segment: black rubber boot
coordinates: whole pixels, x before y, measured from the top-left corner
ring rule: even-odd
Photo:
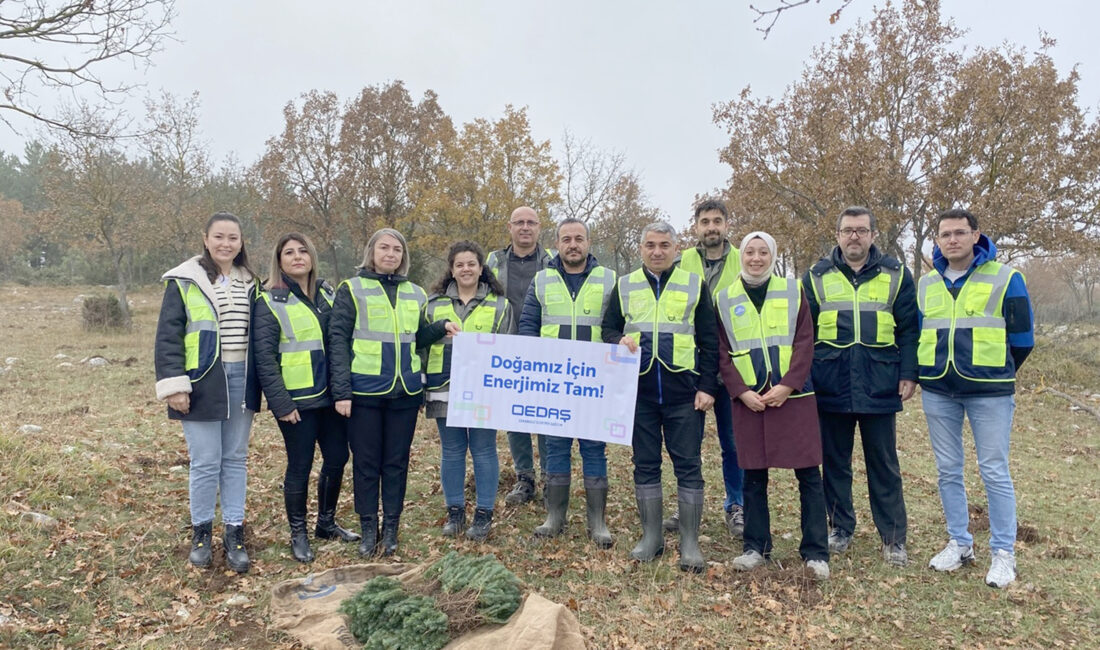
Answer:
[[[611,548],[613,542],[613,538],[606,524],[606,505],[608,490],[608,481],[606,477],[584,477],[584,483],[586,494],[586,528],[589,538],[593,540],[597,547],[603,549]]]
[[[535,537],[551,538],[560,535],[564,529],[566,521],[566,515],[568,507],[570,486],[570,474],[549,474],[544,491],[547,514],[546,522],[535,528],[534,533]]]
[[[365,516],[360,516],[360,522],[362,533],[361,541],[358,546],[358,554],[365,557],[371,557],[377,554],[378,550],[378,519],[376,515],[369,515]]]
[[[317,486],[318,504],[318,515],[315,530],[315,537],[319,539],[338,539],[344,542],[355,542],[360,540],[360,536],[354,532],[340,527],[335,520],[335,514],[339,495],[341,488],[342,474],[331,476],[321,473],[318,478]]]
[[[200,568],[205,568],[210,566],[212,562],[212,553],[211,549],[212,537],[212,521],[208,521],[197,525],[192,526],[192,541],[191,550],[189,556],[189,562],[194,566]]]
[[[636,560],[646,562],[652,561],[663,553],[664,545],[662,526],[662,519],[663,497],[660,483],[645,485],[635,485],[636,497],[643,534],[642,538],[630,553],[631,557]]]
[[[400,516],[384,516],[382,525],[381,552],[382,556],[391,556],[395,554],[398,546],[397,532],[399,524]]]
[[[250,561],[245,546],[245,538],[243,525],[234,525],[226,524],[223,540],[226,557],[226,561],[229,568],[238,573],[246,573],[250,567]]]
[[[490,531],[493,515],[493,509],[476,508],[472,525],[466,530],[466,537],[471,540],[480,541],[485,540],[488,536]]]
[[[306,521],[307,509],[306,503],[307,499],[307,492],[290,492],[284,489],[284,500],[290,531],[290,544],[292,555],[295,560],[304,563],[312,562],[315,558],[309,543]]]
[[[679,565],[681,570],[699,573],[703,572],[706,567],[706,562],[699,546],[698,537],[703,505],[703,490],[679,487],[678,492],[680,547],[680,560]]]
[[[447,520],[442,528],[442,536],[454,537],[461,535],[465,528],[466,516],[465,506],[447,506]]]

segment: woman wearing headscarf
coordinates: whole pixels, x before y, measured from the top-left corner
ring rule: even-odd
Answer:
[[[735,438],[741,466],[744,470],[745,525],[742,554],[732,562],[735,569],[748,570],[763,566],[772,549],[767,491],[770,467],[794,469],[799,483],[802,537],[800,555],[817,580],[829,578],[826,511],[820,470],[822,451],[816,406],[810,375],[814,345],[811,313],[798,281],[773,275],[777,254],[776,243],[770,235],[759,231],[748,234],[741,242],[741,278],[717,295],[716,308],[721,329],[719,357],[719,371],[731,397]]]

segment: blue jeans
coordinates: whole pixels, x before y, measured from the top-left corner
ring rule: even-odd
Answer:
[[[445,418],[436,418],[441,444],[441,482],[446,506],[465,506],[464,486],[465,482],[467,448],[472,458],[476,491],[476,507],[493,511],[499,483],[499,462],[496,444],[496,429],[447,427]]]
[[[1015,402],[1013,395],[989,397],[952,397],[929,391],[922,391],[922,403],[928,424],[931,443],[935,456],[939,475],[938,484],[949,536],[962,546],[972,546],[973,539],[968,529],[969,517],[966,493],[963,481],[964,455],[962,435],[964,415],[969,418],[974,438],[979,471],[986,489],[991,537],[990,546],[993,551],[1002,550],[1013,553],[1017,529],[1016,504],[1013,485],[1009,470],[1009,446]]]
[[[532,441],[532,434],[523,432],[508,432],[508,444],[517,476],[525,474],[534,477],[534,457]],[[546,474],[546,463],[547,459],[545,442],[546,436],[535,434],[539,452],[540,468],[542,473]]]
[[[546,440],[546,474],[552,474],[567,475],[571,474],[571,454],[574,438],[568,438],[556,436],[544,436]],[[577,441],[582,462],[583,476],[588,477],[607,478],[606,442],[578,439]]]
[[[190,459],[189,482],[191,524],[196,525],[213,520],[220,487],[223,523],[239,525],[244,522],[246,490],[246,464],[250,429],[254,413],[244,408],[245,376],[245,362],[224,363],[228,389],[230,419],[217,421],[181,421]]]
[[[740,468],[732,428],[732,408],[729,395],[723,383],[719,380],[719,388],[715,396],[714,412],[716,423],[718,441],[721,449],[722,463],[722,468],[725,490],[724,510],[729,511],[734,504],[743,505],[744,501],[743,494],[744,470]]]

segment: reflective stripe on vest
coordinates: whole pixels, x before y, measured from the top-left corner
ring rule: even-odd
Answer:
[[[730,286],[739,278],[741,268],[740,255],[737,249],[731,248],[727,254],[721,272],[713,286],[708,285],[712,296],[716,296],[721,291]],[[698,275],[705,280],[706,276],[703,258],[698,248],[692,248],[682,252],[679,266],[685,270]]]
[[[849,347],[857,343],[870,347],[889,347],[895,344],[895,322],[892,311],[904,270],[880,267],[880,272],[872,278],[855,288],[844,274],[835,266],[821,275],[810,272],[811,283],[819,308],[816,336],[816,342],[840,348]]]
[[[281,374],[285,388],[294,400],[315,398],[327,392],[327,363],[323,341],[324,334],[314,310],[290,291],[285,301],[276,300],[266,290],[261,295],[280,325],[280,338],[278,349]],[[328,295],[320,294],[324,299],[328,300]]]
[[[964,379],[991,382],[1009,382],[1015,379],[1015,367],[1008,350],[1007,335],[1002,311],[1004,299],[1011,277],[1019,271],[991,260],[977,266],[966,279],[956,298],[952,296],[941,275],[934,270],[922,277],[918,287],[918,304],[923,318],[918,348],[919,379],[941,379],[952,365]]]
[[[399,380],[406,394],[418,394],[422,389],[420,358],[414,352],[416,334],[419,327],[420,313],[426,302],[426,294],[419,286],[407,281],[400,283],[397,288],[396,305],[392,305],[382,285],[375,279],[356,277],[345,281],[351,292],[356,308],[356,319],[352,337],[351,385],[353,393],[361,395],[383,395],[392,391]]]
[[[579,289],[574,300],[565,281],[558,269],[544,269],[534,276],[535,296],[542,307],[540,337],[577,340],[597,342],[601,341],[602,321],[616,278],[614,271],[598,265],[591,270]]]
[[[428,302],[426,309],[426,319],[430,322],[449,320],[462,323],[462,332],[492,333],[499,332],[502,326],[507,304],[506,298],[490,293],[468,313],[465,319],[460,319],[454,309],[452,298],[447,296],[439,296]],[[426,390],[438,390],[449,385],[452,350],[452,338],[445,337],[430,347],[426,369],[427,381]]]
[[[220,354],[220,335],[216,312],[213,304],[196,284],[185,280],[174,279],[181,296],[187,320],[185,328],[184,343],[185,358],[184,369],[192,383],[201,380],[213,366]]]
[[[718,295],[716,305],[730,349],[731,362],[746,385],[756,392],[761,392],[769,385],[777,385],[789,370],[801,297],[799,283],[784,277],[771,276],[762,308],[758,311],[746,293],[742,283],[736,282]],[[805,395],[809,392],[797,392],[793,396]]]
[[[696,355],[694,316],[701,292],[702,277],[679,268],[674,268],[664,286],[660,288],[660,299],[656,297],[643,268],[618,279],[618,290],[624,321],[624,334],[633,337],[641,349],[640,375],[649,372],[655,358],[667,369],[673,372],[689,371],[696,372]],[[657,343],[655,355],[653,343],[654,337]]]

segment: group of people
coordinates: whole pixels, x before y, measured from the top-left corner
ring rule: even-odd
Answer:
[[[767,232],[750,232],[735,249],[729,242],[730,213],[721,201],[705,200],[693,212],[697,245],[681,251],[676,230],[664,221],[647,225],[639,236],[641,267],[620,277],[592,256],[587,224],[567,217],[554,229],[556,255],[538,245],[541,221],[532,208],[517,207],[507,223],[510,244],[486,256],[478,243],[459,240],[448,250],[446,271],[428,292],[408,280],[409,250],[401,233],[385,227],[369,238],[357,275],[333,287],[317,277],[317,253],[307,237],[291,232],[278,240],[264,284],[250,268],[237,217],[219,212],[206,223],[203,253],[163,275],[166,287],[156,339],[157,395],[182,424],[191,460],[192,565],[209,566],[216,501],[220,491],[226,561],[233,570],[248,571],[243,525],[248,433],[262,391],[284,437],[287,455],[284,492],[292,555],[302,563],[313,560],[306,522],[307,488],[315,447],[321,448],[316,537],[358,541],[361,555],[394,554],[407,483],[411,443],[420,408],[437,423],[441,448],[440,479],[447,516],[441,534],[483,540],[490,534],[500,474],[495,430],[446,425],[452,338],[459,332],[499,333],[620,344],[641,357],[633,433],[633,481],[642,535],[629,556],[645,563],[664,553],[666,529],[679,532],[679,567],[699,573],[707,565],[698,541],[704,501],[701,451],[705,412],[713,408],[721,453],[726,528],[743,542],[743,553],[731,563],[740,571],[764,566],[773,548],[767,492],[770,468],[793,469],[800,489],[802,560],[817,579],[829,578],[829,555],[846,552],[853,541],[852,452],[858,425],[866,464],[870,505],[885,563],[905,566],[907,521],[896,444],[896,414],[921,385],[949,541],[929,562],[932,569],[949,572],[975,561],[963,475],[963,420],[969,418],[989,504],[992,558],[985,582],[1001,588],[1015,580],[1015,500],[1008,464],[1015,373],[1033,347],[1032,314],[1023,275],[995,261],[996,248],[967,210],[949,210],[938,215],[931,270],[916,282],[905,266],[876,247],[876,217],[864,207],[847,207],[836,220],[836,247],[797,280],[775,274],[778,244]],[[547,520],[532,531],[538,537],[554,538],[565,530],[571,487],[573,438],[507,432],[516,481],[504,502],[514,506],[536,499],[540,484]],[[585,492],[587,534],[599,549],[615,543],[606,521],[608,478],[605,443],[577,438]],[[334,512],[350,450],[359,535],[336,524]],[[662,445],[676,476],[676,510],[663,520]],[[472,458],[477,501],[468,526],[465,487],[467,454]]]

